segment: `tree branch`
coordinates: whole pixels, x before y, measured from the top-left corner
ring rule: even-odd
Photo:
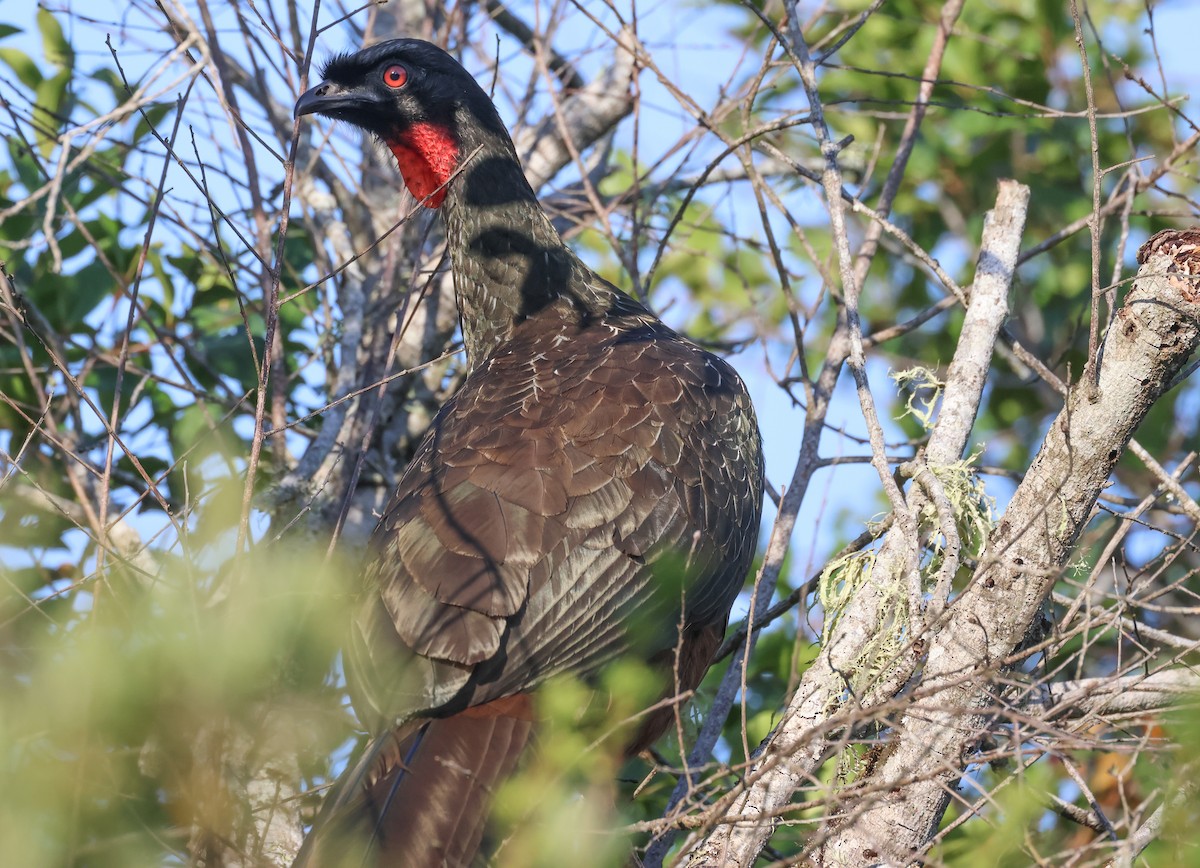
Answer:
[[[1037,457],[1014,496],[972,584],[949,609],[947,623],[933,640],[922,687],[931,691],[913,703],[897,727],[897,747],[873,777],[879,782],[917,780],[863,811],[825,846],[825,857],[839,865],[867,864],[863,854],[872,851],[888,861],[908,862],[923,850],[936,832],[963,762],[979,735],[991,701],[990,686],[1005,659],[1020,642],[1058,578],[1103,486],[1137,426],[1200,343],[1200,231],[1160,232],[1139,251],[1140,268],[1134,287],[1105,339],[1095,395],[1085,388],[1072,390],[1063,411],[1050,428]],[[923,769],[939,770],[922,776]]]
[[[689,865],[721,864],[751,866],[773,830],[781,810],[821,764],[833,736],[828,725],[831,710],[853,700],[863,710],[886,700],[907,678],[916,658],[909,653],[893,662],[890,677],[872,687],[869,696],[847,696],[845,674],[854,672],[877,636],[886,601],[882,589],[884,582],[904,569],[908,559],[909,542],[893,526],[876,558],[870,576],[839,614],[837,624],[816,661],[807,670],[780,723],[760,751],[740,793],[727,812],[749,822],[718,826],[692,854]],[[1028,187],[1007,181],[1001,188],[996,209],[986,223],[972,301],[951,369],[964,381],[948,392],[932,434],[929,451],[943,465],[958,459],[964,449],[982,391],[991,350],[1007,308],[1006,299],[1015,264],[1028,201]],[[926,502],[922,488],[914,487],[908,498],[910,515]]]

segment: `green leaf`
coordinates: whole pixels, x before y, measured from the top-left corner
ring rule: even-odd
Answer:
[[[84,319],[116,288],[112,277],[99,261],[94,260],[70,276],[50,273],[49,269],[41,269],[36,284],[30,287],[30,296],[49,317],[58,329],[69,332],[85,327]]]
[[[91,74],[91,78],[106,85],[110,90],[116,103],[121,103],[125,101],[129,95],[126,87],[120,76],[115,70],[108,68],[103,68]]]
[[[147,107],[135,127],[133,141],[137,143],[150,134],[151,128],[158,129],[162,121],[175,107],[175,103],[162,103]]]
[[[31,90],[35,90],[43,79],[42,74],[33,60],[25,53],[12,48],[0,48],[0,60],[12,69],[19,81]]]
[[[256,385],[256,375],[248,339],[244,331],[233,331],[227,334],[211,335],[198,335],[195,342],[198,348],[203,352],[213,369],[222,374],[234,378],[245,391]],[[264,348],[261,332],[256,332],[254,338],[256,358],[262,359]],[[197,380],[203,385],[212,387],[211,378],[203,371],[196,371]]]
[[[50,78],[44,79],[36,89],[35,103],[39,149],[43,157],[48,157],[57,144],[57,132],[66,122],[70,115],[71,101],[68,96],[68,86],[70,82],[71,74],[69,70],[65,70]]]
[[[30,192],[37,190],[41,185],[43,181],[38,165],[24,145],[14,138],[9,138],[8,143],[8,148],[13,167],[21,184]]]
[[[43,51],[47,60],[64,71],[68,71],[72,68],[74,60],[74,53],[64,34],[61,26],[53,14],[44,8],[39,8],[37,14],[37,24],[42,36]]]

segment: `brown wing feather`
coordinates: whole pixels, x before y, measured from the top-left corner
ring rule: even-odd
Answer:
[[[420,700],[409,689],[399,697],[377,677],[362,682],[370,707],[400,719],[419,713],[447,712],[525,690],[557,671],[590,671],[627,645],[623,630],[629,611],[655,601],[655,563],[672,552],[685,568],[681,596],[664,602],[657,635],[639,638],[639,647],[664,651],[674,646],[681,602],[689,629],[719,634],[749,565],[759,521],[761,458],[750,402],[731,368],[655,322],[621,330],[603,323],[582,329],[543,321],[530,321],[469,377],[460,392],[439,414],[376,531],[371,571],[396,641],[427,661]],[[376,602],[360,627],[364,647],[385,628]],[[378,654],[363,653],[361,663],[372,666]]]

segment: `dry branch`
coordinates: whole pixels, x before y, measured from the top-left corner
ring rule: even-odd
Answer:
[[[1073,389],[1007,511],[971,586],[950,607],[946,624],[933,639],[922,686],[931,691],[912,705],[897,727],[895,749],[873,776],[878,783],[920,778],[872,806],[832,839],[823,851],[828,862],[840,865],[870,864],[863,854],[874,851],[888,861],[907,862],[921,852],[936,832],[966,756],[981,733],[992,698],[988,687],[1025,633],[1052,589],[1090,515],[1095,501],[1136,428],[1200,342],[1200,231],[1159,233],[1138,252],[1142,268],[1104,343],[1095,394],[1086,388]]]
[[[783,718],[757,756],[744,788],[728,811],[748,822],[718,826],[690,856],[689,866],[716,864],[751,865],[771,834],[779,812],[819,766],[843,723],[831,722],[831,713],[849,700],[861,708],[887,700],[907,678],[915,661],[911,653],[898,660],[887,677],[866,696],[847,695],[847,680],[876,638],[887,602],[882,589],[883,581],[904,571],[917,541],[893,527],[875,560],[871,578],[847,604],[817,660],[809,667]],[[1008,181],[1001,188],[996,210],[989,214],[980,253],[975,290],[951,369],[959,381],[947,390],[943,410],[931,436],[928,461],[945,465],[958,459],[965,447],[979,402],[991,353],[1004,313],[1028,203],[1028,188]],[[915,485],[907,499],[909,514],[916,514],[927,501],[922,489]]]

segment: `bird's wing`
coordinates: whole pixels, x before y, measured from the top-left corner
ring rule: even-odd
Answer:
[[[647,656],[674,645],[681,602],[688,626],[722,625],[744,579],[757,534],[761,458],[749,400],[731,368],[659,326],[624,334],[596,328],[557,343],[532,329],[528,342],[519,334],[469,378],[460,392],[439,414],[377,529],[368,576],[378,588],[378,600],[365,611],[352,664],[372,668],[393,657],[396,643],[411,649],[404,673],[365,674],[373,708],[399,713],[434,710],[456,696],[459,704],[474,704],[531,688],[553,673],[592,670],[629,645],[631,632]]]

